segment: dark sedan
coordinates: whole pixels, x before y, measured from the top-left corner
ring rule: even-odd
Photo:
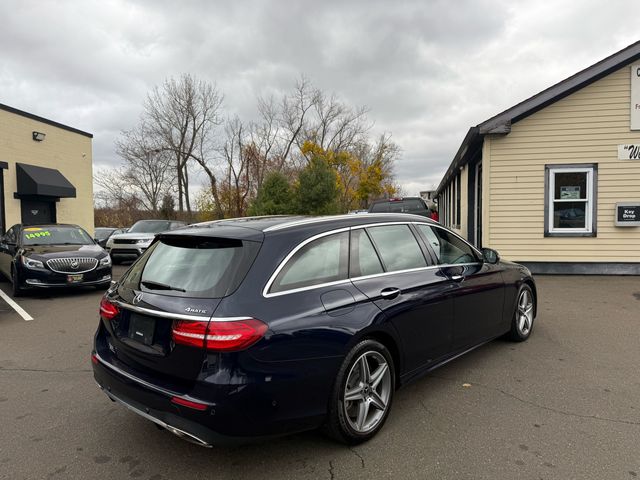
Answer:
[[[525,341],[531,333],[536,310],[536,287],[530,272],[522,265],[501,261],[494,250],[479,251],[451,231],[424,217],[398,214],[317,217],[260,217],[210,222],[160,234],[142,256],[102,298],[92,358],[95,379],[108,397],[178,436],[204,446],[238,442],[321,427],[335,439],[352,444],[368,440],[382,428],[390,410],[396,388],[503,334],[515,341]]]
[[[100,288],[107,288],[111,281],[112,266],[110,257],[104,249],[95,243],[89,234],[77,225],[54,224],[50,225],[24,225],[18,224],[10,228],[0,239],[0,272],[12,281],[13,296],[18,296],[30,288],[39,288],[93,286]]]
[[[126,233],[127,229],[121,228],[121,229],[110,227],[99,227],[95,229],[94,235],[94,239],[101,247],[105,248],[108,240],[111,236]]]

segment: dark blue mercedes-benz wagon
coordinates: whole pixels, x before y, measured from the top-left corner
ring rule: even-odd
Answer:
[[[515,341],[527,340],[532,330],[537,298],[534,280],[526,267],[503,261],[493,249],[478,250],[451,231],[424,217],[398,214],[369,214],[328,217],[254,217],[203,223],[160,234],[146,252],[103,297],[92,359],[95,379],[108,397],[173,433],[203,446],[239,442],[321,427],[334,438],[352,444],[368,440],[382,428],[390,410],[395,390],[401,385],[490,340],[505,334]]]

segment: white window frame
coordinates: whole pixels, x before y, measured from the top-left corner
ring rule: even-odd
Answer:
[[[569,165],[547,165],[546,194],[547,212],[545,234],[547,236],[595,236],[596,230],[596,224],[595,219],[596,211],[595,207],[596,197],[595,183],[597,174],[597,165],[577,165],[573,166]],[[555,199],[556,173],[586,173],[586,199]],[[585,228],[560,228],[554,227],[554,214],[556,204],[574,202],[585,202]]]

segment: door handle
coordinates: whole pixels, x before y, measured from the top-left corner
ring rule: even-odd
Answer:
[[[382,290],[381,290],[380,294],[382,298],[387,299],[393,299],[399,296],[401,292],[402,291],[398,288],[393,287],[389,288],[386,288]]]
[[[452,275],[451,277],[450,275],[450,280],[455,281],[453,282],[458,282],[458,283],[463,281],[465,277],[462,275]]]

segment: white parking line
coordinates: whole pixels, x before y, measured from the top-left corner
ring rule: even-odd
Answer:
[[[9,296],[0,289],[0,297],[6,301],[25,321],[30,321],[34,319]]]

